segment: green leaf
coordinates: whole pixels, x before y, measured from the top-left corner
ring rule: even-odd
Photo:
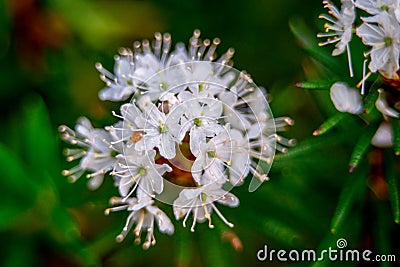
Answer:
[[[400,224],[400,184],[398,175],[396,178],[396,168],[394,159],[392,157],[388,156],[385,160],[386,170],[385,176],[386,178],[389,195],[390,203],[391,203],[394,221],[398,224]]]
[[[352,153],[349,163],[349,172],[353,172],[355,168],[359,165],[365,154],[370,146],[371,140],[376,131],[376,127],[370,126],[361,134],[361,135]]]
[[[13,151],[10,150],[2,144],[0,142],[0,173],[2,174],[2,178],[0,180],[0,189],[6,193],[12,193],[14,196],[14,198],[19,198],[20,202],[26,201],[27,202],[32,202],[37,190],[37,186],[32,179],[29,178],[34,174],[28,172],[29,168],[23,164],[20,158],[15,155]]]
[[[200,239],[202,254],[204,257],[205,262],[204,266],[213,266],[217,267],[230,266],[236,266],[235,261],[233,261],[231,255],[230,257],[227,250],[222,248],[226,247],[226,243],[221,245],[221,241],[217,233],[210,229],[206,229],[205,227],[198,230],[201,230],[201,239]]]
[[[357,175],[349,175],[349,180],[343,189],[340,195],[338,203],[334,214],[331,221],[331,231],[334,235],[343,225],[345,225],[349,214],[356,203],[364,193],[366,189],[366,183],[364,179],[364,173],[357,173]]]
[[[293,159],[302,157],[312,153],[317,150],[321,149],[325,146],[335,144],[341,141],[346,137],[342,134],[334,134],[321,137],[318,136],[310,138],[298,143],[295,147],[291,147],[286,153],[280,153],[274,156],[273,167],[277,167],[284,166],[288,161]]]
[[[314,136],[318,136],[323,134],[334,128],[336,126],[341,122],[346,119],[348,119],[352,116],[348,113],[344,113],[340,112],[341,113],[337,113],[329,118],[316,130],[313,133]]]
[[[376,218],[373,223],[373,226],[371,227],[373,235],[375,251],[373,252],[382,255],[387,255],[387,256],[395,254],[391,245],[392,241],[393,231],[394,230],[391,226],[393,225],[388,206],[387,206],[385,202],[379,201],[373,203],[373,207],[375,212],[375,216]],[[390,267],[395,265],[391,262],[387,261],[382,261],[378,266],[385,267]]]
[[[56,146],[56,135],[51,126],[47,110],[42,100],[37,96],[33,101],[26,104],[25,107],[25,115],[23,119],[25,124],[23,133],[24,133],[23,137],[25,148],[25,155],[27,160],[31,167],[41,174],[44,171],[52,173],[59,173],[59,158]],[[41,182],[49,183],[49,180],[45,181],[46,175],[40,175],[36,178],[41,178]],[[37,179],[35,183],[40,182]]]
[[[50,6],[60,12],[71,27],[86,43],[95,48],[101,48],[111,38],[109,37],[117,36],[127,31],[125,25],[117,23],[108,16],[106,12],[99,11],[98,5],[94,4],[93,1],[81,0],[49,0]]]
[[[325,80],[323,81],[305,81],[297,83],[296,84],[295,86],[299,88],[305,89],[318,90],[329,90],[331,86],[332,83]]]
[[[371,87],[367,95],[364,100],[364,112],[367,114],[371,112],[371,110],[375,108],[375,103],[378,98],[379,94],[377,89],[375,86],[371,86]]]
[[[26,211],[27,207],[19,205],[14,203],[10,203],[10,201],[2,201],[0,204],[0,230],[3,230],[7,228],[12,225],[19,216],[21,214]]]
[[[50,219],[51,217],[51,223],[52,227],[51,232],[53,236],[58,242],[66,244],[75,244],[80,240],[80,235],[79,228],[77,222],[68,212],[65,208],[59,205],[56,205],[51,212]]]
[[[393,148],[396,156],[399,156],[400,154],[400,119],[393,119],[392,121],[393,133],[394,135]]]
[[[273,219],[266,219],[268,220],[264,220],[262,229],[267,236],[272,236],[272,237],[286,245],[286,246],[291,247],[295,246],[295,247],[299,246],[299,243],[301,243],[302,238],[300,234],[298,232],[281,221],[280,221]]]
[[[189,235],[189,233],[188,229],[182,229],[181,226],[178,230],[177,228],[175,232],[176,250],[177,250],[176,255],[176,265],[179,266],[191,266],[192,258],[192,254],[193,248],[192,243],[192,239]]]
[[[330,233],[322,240],[322,241],[318,247],[316,255],[317,260],[310,265],[312,267],[321,267],[336,266],[353,266],[352,264],[348,265],[344,261],[340,261],[340,264],[338,265],[338,261],[330,259],[330,254],[326,253],[330,248],[335,251],[338,247],[337,245],[340,239],[345,237],[339,237]],[[331,255],[334,257],[335,255],[339,258],[338,252]],[[348,238],[343,239],[347,241],[348,243]]]

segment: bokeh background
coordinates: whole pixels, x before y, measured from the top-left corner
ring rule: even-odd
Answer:
[[[390,237],[399,232],[393,225],[389,206],[385,197],[379,199],[369,193],[374,201],[372,206],[361,196],[370,191],[366,185],[350,192],[356,204],[345,211],[339,234],[331,235],[332,220],[344,186],[348,182],[347,165],[350,149],[356,140],[351,135],[312,139],[311,134],[334,109],[326,92],[309,92],[294,87],[295,83],[305,78],[304,73],[313,76],[315,67],[290,31],[289,22],[308,25],[316,34],[322,25],[316,18],[324,10],[319,0],[221,0],[217,1],[205,0],[179,1],[173,0],[0,0],[0,109],[1,117],[0,150],[0,266],[266,266],[265,262],[258,262],[255,254],[267,244],[271,249],[290,248],[322,248],[335,245],[337,237],[345,237],[353,248],[370,248],[385,252],[400,246]],[[286,156],[278,156],[270,173],[271,180],[253,193],[247,192],[247,184],[234,190],[241,200],[241,205],[235,209],[221,207],[221,211],[236,225],[234,229],[226,229],[223,225],[211,230],[205,225],[198,225],[195,234],[183,228],[180,222],[175,222],[176,233],[172,236],[165,236],[156,231],[158,244],[146,251],[133,243],[133,237],[129,236],[122,244],[115,243],[114,239],[124,225],[126,216],[123,212],[105,217],[103,213],[110,197],[117,193],[110,180],[95,192],[87,190],[84,177],[74,184],[69,184],[60,171],[72,166],[64,161],[61,149],[67,145],[61,142],[56,128],[62,123],[74,127],[77,117],[86,116],[98,127],[115,122],[110,111],[119,109],[116,104],[98,101],[97,94],[103,85],[94,66],[99,61],[108,69],[113,69],[113,58],[119,47],[132,47],[133,41],[153,38],[154,32],[170,32],[174,42],[187,42],[194,29],[200,29],[204,38],[219,37],[222,41],[217,51],[221,55],[230,47],[235,48],[234,66],[251,74],[256,84],[267,88],[272,98],[271,107],[276,117],[288,115],[297,122],[284,136],[298,139],[300,146]],[[293,264],[273,262],[277,265],[296,265],[307,266],[313,263],[299,263]],[[383,245],[378,247],[369,242],[375,236]],[[170,207],[163,208],[173,218]],[[383,219],[377,222],[376,215]],[[345,263],[353,266],[358,263]]]

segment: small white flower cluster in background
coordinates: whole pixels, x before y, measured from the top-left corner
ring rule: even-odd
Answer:
[[[66,149],[67,161],[79,160],[80,164],[62,173],[74,182],[86,172],[90,189],[96,189],[102,184],[105,173],[112,177],[120,196],[111,198],[110,202],[114,207],[107,209],[105,213],[122,210],[129,213],[121,234],[116,237],[121,242],[132,228],[137,243],[141,243],[141,233],[145,232],[144,249],[155,244],[154,225],[158,226],[160,232],[172,234],[175,229],[170,219],[157,205],[161,202],[173,205],[173,211],[176,219],[182,219],[185,227],[191,213],[193,217],[191,228],[193,232],[196,222],[208,221],[209,227],[213,227],[211,217],[213,213],[229,226],[234,227],[222,214],[217,207],[217,203],[231,207],[239,206],[239,199],[228,191],[234,187],[242,184],[247,176],[251,175],[260,183],[269,179],[266,174],[272,162],[276,149],[285,152],[288,146],[294,145],[294,141],[275,134],[294,122],[286,117],[274,119],[265,98],[265,91],[254,84],[248,74],[233,69],[231,59],[234,52],[232,48],[216,60],[215,52],[220,40],[200,40],[200,32],[196,29],[187,46],[179,42],[171,52],[171,35],[156,33],[153,41],[136,42],[133,50],[123,48],[115,59],[114,75],[99,64],[95,64],[106,87],[99,94],[100,100],[123,101],[119,112],[112,112],[119,122],[101,129],[94,128],[86,118],[80,118],[74,131],[66,126],[60,126],[63,139],[80,149]],[[260,167],[261,161],[266,166]]]
[[[318,34],[318,37],[328,38],[325,42],[322,42],[318,45],[323,45],[336,43],[335,48],[331,54],[336,56],[341,54],[347,50],[349,61],[350,73],[353,77],[352,65],[350,57],[350,49],[349,44],[355,31],[357,36],[361,38],[363,43],[370,48],[365,54],[370,60],[368,67],[372,73],[378,72],[385,77],[391,79],[398,79],[400,43],[400,0],[342,0],[340,11],[330,0],[323,0],[324,7],[329,9],[329,15],[320,15],[320,17],[328,21],[325,25],[326,32]],[[371,15],[359,18],[362,22],[360,26],[355,27],[356,17],[356,8]]]
[[[399,71],[400,49],[400,0],[341,0],[341,9],[339,10],[333,3],[328,0],[323,0],[324,7],[329,9],[329,15],[320,15],[320,17],[328,21],[325,25],[326,32],[318,34],[317,36],[327,38],[325,42],[318,43],[322,46],[327,44],[336,43],[335,48],[332,53],[334,57],[347,51],[351,78],[353,75],[349,44],[352,38],[354,32],[368,48],[364,54],[367,58],[363,64],[364,68],[362,81],[358,82],[357,87],[361,87],[361,96],[355,88],[351,88],[345,83],[341,82],[337,82],[332,85],[330,93],[331,99],[337,110],[341,112],[348,112],[354,114],[359,114],[363,112],[363,101],[362,96],[365,92],[365,82],[372,73],[378,73],[385,81],[397,83],[400,79],[398,72]],[[384,120],[371,141],[372,144],[379,147],[387,147],[393,145],[393,131],[389,122],[391,118],[399,118],[399,112],[393,108],[389,106],[384,89],[378,89],[379,95],[375,103],[377,110],[380,111]],[[359,17],[360,25],[356,26],[357,19],[356,12],[357,8],[362,15],[368,15]],[[369,59],[369,71],[366,75],[366,63]]]

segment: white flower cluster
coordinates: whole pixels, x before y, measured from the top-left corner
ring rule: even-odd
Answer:
[[[332,55],[336,56],[347,50],[349,59],[349,63],[351,76],[353,76],[352,72],[349,45],[353,35],[353,30],[362,40],[362,42],[371,48],[365,54],[370,60],[368,67],[371,73],[378,72],[385,77],[389,79],[398,79],[400,44],[400,0],[341,0],[341,7],[340,11],[335,5],[328,0],[323,0],[324,6],[329,9],[329,15],[323,15],[319,16],[329,22],[325,24],[326,33],[320,33],[317,37],[327,37],[327,41],[319,43],[322,45],[337,43],[333,51]],[[355,27],[356,15],[356,7],[371,16],[359,17],[362,22],[359,26]]]
[[[400,51],[400,0],[341,0],[341,7],[340,11],[335,5],[328,0],[323,0],[324,7],[329,9],[329,15],[320,15],[320,17],[328,21],[325,25],[326,33],[321,33],[316,36],[321,37],[328,37],[327,41],[318,44],[323,45],[333,43],[337,43],[332,54],[334,56],[341,54],[347,49],[351,77],[353,75],[349,44],[352,38],[354,31],[358,37],[360,37],[364,45],[369,46],[368,50],[364,54],[367,58],[364,62],[363,79],[358,83],[357,87],[361,87],[361,96],[355,88],[351,88],[345,83],[341,82],[337,82],[332,85],[330,92],[331,99],[337,110],[354,114],[359,114],[363,112],[364,106],[362,96],[365,92],[365,82],[372,73],[377,73],[381,75],[384,81],[397,83],[400,78],[398,73],[399,69]],[[372,144],[379,147],[390,147],[393,143],[393,130],[389,122],[390,118],[399,118],[400,115],[398,111],[390,107],[386,98],[386,92],[382,89],[378,89],[379,96],[376,100],[375,105],[378,111],[380,111],[384,120],[371,141]],[[358,8],[362,14],[369,14],[369,16],[359,18],[361,25],[355,26],[357,21],[356,12]],[[369,59],[369,71],[366,75],[366,63]]]
[[[193,215],[191,231],[197,222],[207,221],[212,229],[211,213],[216,213],[228,226],[233,227],[218,210],[216,203],[232,207],[238,206],[240,200],[228,190],[241,184],[249,174],[256,178],[260,183],[268,179],[266,174],[274,156],[276,149],[285,152],[287,146],[294,145],[294,140],[288,140],[275,133],[294,123],[291,119],[286,117],[274,119],[264,96],[266,92],[254,84],[248,74],[234,70],[231,61],[234,51],[230,49],[215,61],[215,51],[220,39],[200,41],[200,33],[197,29],[190,39],[188,47],[181,43],[177,44],[175,50],[171,51],[171,35],[156,33],[154,41],[135,42],[133,51],[123,48],[115,59],[114,75],[99,64],[95,65],[107,87],[98,93],[101,100],[117,101],[132,100],[121,105],[119,114],[112,112],[120,121],[103,129],[95,129],[86,118],[80,118],[74,132],[66,126],[60,126],[63,139],[82,148],[66,150],[68,162],[80,158],[79,164],[63,173],[75,182],[83,173],[88,172],[89,187],[95,189],[101,185],[105,174],[110,174],[121,196],[111,198],[111,205],[116,206],[105,210],[106,215],[112,211],[127,210],[129,214],[122,232],[117,237],[117,241],[122,241],[132,227],[138,244],[142,233],[146,232],[143,248],[156,244],[153,231],[155,222],[161,232],[170,234],[174,233],[174,226],[166,214],[155,205],[159,202],[166,202],[173,205],[173,211],[176,219],[182,219],[185,227],[189,214]],[[265,163],[263,169],[259,165],[260,161]]]

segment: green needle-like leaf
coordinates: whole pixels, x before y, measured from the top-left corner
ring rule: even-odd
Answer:
[[[4,190],[5,193],[11,193],[14,195],[14,199],[18,198],[20,202],[32,202],[37,187],[33,180],[30,177],[31,173],[27,172],[28,168],[29,167],[25,166],[21,159],[16,156],[13,151],[4,146],[5,145],[0,144],[0,172],[2,176],[0,180],[0,190]]]
[[[208,266],[212,267],[213,266],[217,267],[230,266],[235,266],[234,263],[235,263],[229,255],[227,250],[224,250],[220,240],[217,232],[211,229],[202,228],[201,239],[200,238],[201,243],[202,254],[204,257],[205,262],[204,266]]]
[[[80,234],[79,232],[79,228],[76,221],[64,208],[60,206],[56,206],[52,212],[51,217],[51,222],[54,228],[52,231],[54,238],[60,242],[73,244],[78,242]]]
[[[302,239],[299,233],[297,232],[292,228],[288,226],[284,223],[283,222],[272,219],[268,219],[264,221],[263,226],[263,231],[270,236],[274,237],[277,241],[278,240],[289,247],[298,246]]]
[[[329,90],[331,86],[331,83],[326,81],[304,81],[302,82],[296,83],[296,87],[304,89],[319,90]]]
[[[374,224],[372,228],[376,245],[377,251],[373,251],[380,254],[390,256],[388,255],[394,254],[391,248],[391,238],[392,234],[391,232],[392,228],[387,226],[391,225],[391,219],[389,214],[387,205],[383,202],[376,202],[374,206],[376,211],[376,219]],[[385,267],[390,267],[394,265],[389,261],[382,261],[378,266]]]
[[[344,187],[339,199],[335,212],[332,218],[331,225],[331,232],[334,234],[345,224],[348,216],[351,210],[359,199],[364,193],[367,187],[364,178],[364,173],[356,173],[359,175],[350,175],[348,183]]]
[[[52,131],[52,127],[50,123],[48,113],[42,100],[37,96],[33,102],[26,104],[24,122],[25,120],[24,135],[25,154],[28,162],[39,174],[43,171],[54,173],[59,173],[60,168],[58,164],[59,163],[57,154],[56,143],[56,134]],[[44,181],[45,175],[39,175],[38,179],[46,183],[49,181]],[[37,179],[36,183],[39,182]]]
[[[364,112],[368,114],[368,112],[369,114],[374,107],[375,109],[375,103],[379,95],[377,88],[373,87],[372,87],[367,95],[364,100]]]
[[[400,186],[399,177],[396,177],[396,168],[395,163],[393,158],[388,156],[385,160],[386,167],[386,171],[385,175],[387,183],[389,195],[390,200],[392,208],[394,220],[397,224],[400,224]]]
[[[175,235],[176,235],[175,239],[177,252],[176,253],[176,262],[177,266],[186,267],[184,266],[189,266],[191,265],[192,257],[192,251],[193,249],[191,241],[192,240],[190,236],[189,235],[188,229],[184,229],[180,228],[181,229],[176,229]]]
[[[393,148],[396,155],[397,156],[399,156],[400,154],[400,120],[398,119],[393,119],[392,121],[393,133],[394,135]]]
[[[18,217],[18,215],[19,215],[26,211],[26,207],[24,206],[16,205],[8,201],[4,202],[4,201],[0,203],[0,230],[3,230],[13,225],[13,224]]]
[[[327,119],[318,129],[313,132],[313,135],[316,136],[321,135],[327,132],[332,129],[342,121],[347,118],[347,119],[351,117],[351,115],[347,113],[344,113],[340,112]]]
[[[372,137],[376,131],[376,127],[372,126],[371,124],[364,132],[360,137],[354,149],[349,162],[349,172],[353,172],[354,170],[360,163],[368,149],[370,145]]]
[[[308,155],[309,154],[313,153],[318,150],[323,148],[325,146],[337,143],[343,140],[343,138],[346,136],[337,134],[334,134],[321,137],[317,137],[309,138],[299,143],[294,147],[290,148],[286,153],[281,153],[277,154],[274,158],[273,167],[277,167],[284,166],[290,160]],[[263,163],[260,163],[261,168]]]

